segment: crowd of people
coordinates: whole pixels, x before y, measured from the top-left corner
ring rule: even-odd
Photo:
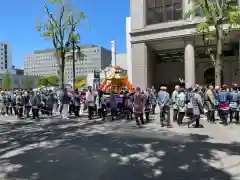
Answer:
[[[86,92],[79,91],[78,89],[74,90],[64,90],[59,93],[53,90],[44,90],[34,91],[30,90],[2,91],[0,95],[0,114],[5,116],[16,115],[19,119],[32,117],[34,119],[39,119],[39,114],[44,114],[48,116],[52,116],[58,114],[64,119],[68,119],[69,115],[73,114],[78,117],[80,112],[86,110],[88,113],[88,118],[91,119],[95,116],[99,116],[103,122],[107,117],[111,117],[111,120],[115,120],[120,114],[126,113],[126,119],[136,119],[136,124],[140,127],[150,120],[150,114],[155,114],[156,105],[160,108],[160,122],[161,126],[171,127],[170,119],[182,126],[184,117],[188,117],[188,127],[194,123],[193,127],[202,127],[200,124],[200,120],[201,114],[206,114],[208,121],[215,124],[215,112],[216,112],[224,124],[232,123],[234,119],[239,123],[240,93],[237,85],[235,84],[229,89],[225,84],[221,87],[217,86],[215,88],[211,85],[204,87],[197,85],[187,89],[180,85],[176,86],[174,91],[170,94],[168,91],[166,86],[163,86],[158,90],[153,87],[145,89],[144,91],[137,87],[135,92],[129,92],[126,90],[119,92],[112,91],[108,97],[108,102],[103,91],[95,91],[89,86]],[[121,101],[117,101],[117,96],[121,98]],[[173,111],[172,115],[170,112],[171,108]]]

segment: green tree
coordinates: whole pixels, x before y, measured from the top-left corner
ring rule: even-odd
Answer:
[[[42,18],[41,16],[41,22],[37,27],[37,29],[41,34],[44,38],[50,38],[56,51],[56,55],[58,60],[59,72],[61,84],[61,88],[64,89],[64,77],[65,61],[66,53],[68,50],[69,43],[71,40],[71,38],[74,33],[77,26],[79,25],[80,21],[86,19],[86,18],[85,14],[81,11],[77,9],[72,8],[65,3],[69,1],[59,0],[46,0],[44,4],[44,13]],[[53,13],[54,11],[55,9],[57,13]]]
[[[48,82],[48,85],[53,86],[58,86],[59,84],[59,80],[58,76],[52,75],[53,76],[49,76],[46,78]]]
[[[23,82],[23,88],[26,89],[31,89],[33,84],[32,82],[32,78],[31,77],[26,75],[25,77],[24,75]]]
[[[236,3],[233,3],[233,1],[227,0],[217,0],[213,1],[207,0],[195,0],[194,7],[185,14],[185,18],[191,18],[195,16],[196,12],[200,12],[201,16],[204,17],[204,21],[198,24],[196,28],[197,34],[201,36],[206,49],[206,54],[208,54],[215,68],[215,85],[221,85],[222,74],[223,66],[222,58],[223,52],[223,46],[225,38],[233,28],[236,28],[240,23],[240,10]],[[215,49],[216,46],[216,51]]]
[[[11,83],[11,78],[8,72],[6,72],[5,74],[4,72],[3,81],[3,89],[9,90],[10,88],[11,90],[11,85],[12,81]]]
[[[37,82],[37,86],[40,87],[44,86],[48,86],[49,82],[48,84],[48,80],[47,77],[42,77],[38,79]]]

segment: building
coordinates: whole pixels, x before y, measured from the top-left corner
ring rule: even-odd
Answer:
[[[12,74],[20,75],[24,75],[24,69],[20,68],[16,68],[15,66],[12,66]]]
[[[82,45],[81,48],[81,53],[80,57],[76,51],[75,57],[76,56],[75,68],[76,72],[76,76],[87,76],[88,73],[92,73],[95,70],[99,71],[99,70],[103,69],[111,64],[111,51],[108,50],[102,47],[100,47],[93,45]],[[50,50],[36,51],[35,50],[34,54],[30,55],[24,57],[24,73],[27,75],[39,76],[43,76],[56,75],[58,70],[57,61],[57,57],[56,57],[54,49],[48,49]],[[65,74],[65,81],[68,82],[72,82],[73,73],[72,64],[72,52],[70,52],[66,55]]]
[[[9,72],[11,73],[12,67],[12,50],[11,46],[7,43],[3,42],[0,42],[0,73]]]
[[[150,87],[154,85],[158,88],[161,84],[165,84],[169,86],[179,82],[179,78],[185,79],[187,88],[195,83],[202,84],[212,83],[214,80],[214,70],[213,65],[209,58],[205,53],[205,49],[202,41],[202,37],[196,36],[196,25],[203,20],[198,14],[186,20],[183,19],[185,13],[194,6],[193,1],[181,0],[130,0],[131,4],[131,23],[131,29],[130,38],[131,44],[127,46],[131,56],[132,76],[132,80],[133,84],[138,85],[143,88]],[[233,82],[240,83],[240,59],[238,55],[239,53],[239,31],[235,29],[229,35],[224,45],[224,58],[223,81],[224,83],[229,85]]]
[[[116,65],[121,67],[122,69],[127,70],[128,70],[127,57],[127,53],[123,53],[121,54],[116,54]]]

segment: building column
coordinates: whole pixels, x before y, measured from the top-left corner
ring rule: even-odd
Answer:
[[[145,27],[146,21],[146,0],[130,0],[130,15],[132,19],[132,30],[139,29],[141,29]]]
[[[145,43],[139,43],[135,44],[132,44],[132,82],[135,87],[138,86],[142,89],[146,89],[148,86],[148,74],[147,69],[148,71],[147,59],[148,55],[147,54],[147,47]]]
[[[132,84],[132,62],[131,43],[131,17],[127,17],[126,20],[126,40],[127,56],[126,54],[127,58],[127,71],[128,79]]]
[[[192,87],[195,83],[195,55],[193,42],[189,42],[191,41],[187,42],[186,41],[185,48],[184,58],[185,78],[185,87],[188,88]]]
[[[193,8],[194,4],[195,3],[191,0],[184,0],[183,3],[183,18],[185,14],[186,13]],[[187,20],[192,20],[193,17],[191,17]]]

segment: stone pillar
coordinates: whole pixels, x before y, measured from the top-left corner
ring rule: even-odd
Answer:
[[[130,36],[131,30],[131,17],[127,17],[126,20],[126,40],[127,56],[127,69],[128,79],[132,84],[132,67],[133,69],[132,64],[132,55],[131,50],[132,52],[131,45],[131,34]]]
[[[194,4],[193,0],[183,0],[183,18],[186,12],[187,12],[191,9],[193,9],[191,8],[195,5]],[[191,17],[187,20],[192,20],[193,17]]]
[[[146,23],[146,0],[130,0],[130,15],[132,19],[132,30],[135,30],[144,28]]]
[[[148,86],[148,76],[147,69],[148,71],[147,60],[147,45],[146,47],[145,43],[135,43],[137,44],[132,44],[132,82],[134,86],[138,86],[142,89],[146,89]]]
[[[188,88],[195,84],[195,55],[193,42],[189,42],[191,41],[187,42],[186,41],[185,46],[184,60],[185,76],[185,87]]]

